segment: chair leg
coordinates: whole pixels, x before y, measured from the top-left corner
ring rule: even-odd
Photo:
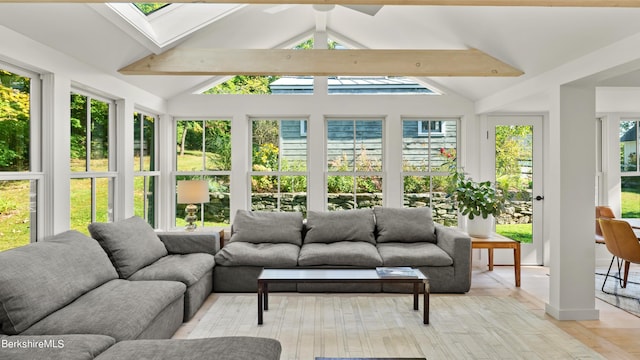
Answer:
[[[628,261],[624,261],[624,278],[622,288],[626,288],[628,277],[629,270],[630,266],[630,262]]]
[[[611,260],[610,265],[608,269],[607,273],[603,282],[601,290],[604,292],[605,292],[604,287],[605,289],[605,285],[610,273],[613,263],[616,258],[616,256],[613,256]]]

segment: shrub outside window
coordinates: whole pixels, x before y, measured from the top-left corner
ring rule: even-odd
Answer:
[[[383,121],[379,119],[327,119],[327,207],[329,211],[359,208],[370,208],[383,205]]]

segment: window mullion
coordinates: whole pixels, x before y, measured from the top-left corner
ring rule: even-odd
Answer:
[[[202,171],[207,170],[206,163],[206,126],[207,120],[202,120],[202,167]]]
[[[86,99],[86,123],[87,121],[86,128],[86,152],[85,156],[86,160],[86,165],[85,167],[87,172],[91,171],[91,131],[92,127],[91,108],[91,97],[87,96]]]

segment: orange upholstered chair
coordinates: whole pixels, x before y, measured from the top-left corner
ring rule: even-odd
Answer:
[[[621,280],[621,287],[626,288],[630,263],[636,263],[640,264],[640,243],[630,224],[626,221],[611,219],[601,218],[598,220],[603,234],[606,247],[613,255],[624,262],[624,274]],[[604,292],[604,285],[610,272],[614,260],[613,258],[608,270],[602,287]],[[618,261],[618,272],[620,275],[621,265]]]
[[[596,210],[595,217],[596,218],[595,225],[595,242],[599,244],[604,244],[604,240],[600,225],[598,219],[602,218],[613,219],[616,217],[612,209],[608,206],[596,206]]]

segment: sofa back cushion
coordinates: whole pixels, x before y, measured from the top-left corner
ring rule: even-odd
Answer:
[[[127,219],[110,223],[92,223],[88,227],[92,237],[98,241],[115,267],[120,278],[126,279],[130,277],[133,273],[167,255],[168,252],[164,244],[159,238],[152,227],[142,218],[135,216]]]
[[[77,298],[106,282],[117,278],[117,273],[107,256],[95,241],[79,232],[71,230],[55,236],[48,240],[5,251],[0,253],[0,323],[5,334],[17,335],[45,317],[72,302]]]
[[[429,207],[411,208],[392,208],[376,207],[374,210],[376,222],[376,230],[377,236],[376,240],[378,243],[393,242],[437,242],[435,234],[435,226],[432,217],[431,209]]]
[[[302,242],[303,218],[302,213],[298,212],[266,212],[238,210],[233,221],[233,231],[229,242],[239,241],[253,243],[288,243],[301,246]]]
[[[356,210],[318,212],[314,211],[309,211],[307,215],[306,232],[304,243],[331,243],[341,241],[363,241],[375,244],[375,223],[372,209],[354,209]]]

